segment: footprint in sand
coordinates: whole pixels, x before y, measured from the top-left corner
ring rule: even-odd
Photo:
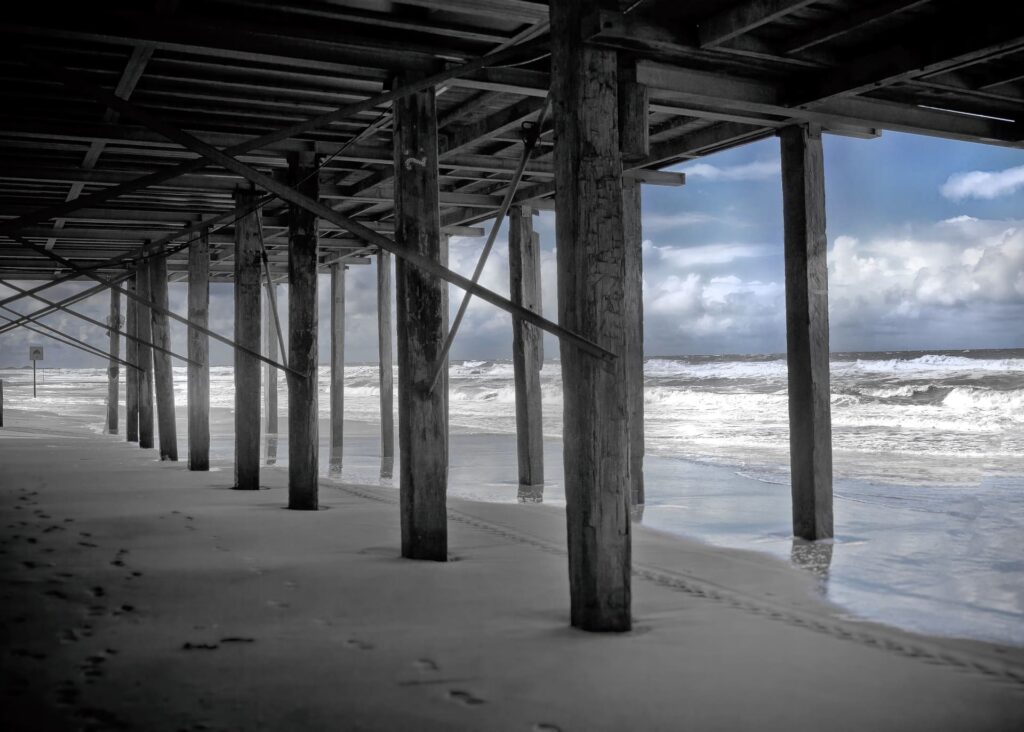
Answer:
[[[83,637],[75,628],[70,628],[62,631],[59,637],[60,643],[65,643],[78,642]]]
[[[375,648],[374,644],[358,639],[352,638],[345,642],[348,647],[360,650],[371,650]]]
[[[553,724],[547,723],[536,723],[531,726],[531,732],[562,732],[561,728]]]
[[[420,671],[429,672],[435,672],[439,670],[439,666],[434,660],[423,658],[413,662],[413,666]]]
[[[448,694],[448,698],[453,701],[468,706],[475,706],[485,704],[486,701],[477,697],[469,692],[462,690],[449,690]]]
[[[81,695],[81,691],[73,681],[65,680],[59,685],[56,693],[58,706],[75,706]]]
[[[34,651],[22,648],[17,648],[10,651],[11,654],[17,656],[41,661],[48,659],[48,654],[42,652]]]
[[[107,656],[101,653],[89,656],[79,667],[79,668],[88,680],[93,680],[104,675],[103,665],[107,660]]]

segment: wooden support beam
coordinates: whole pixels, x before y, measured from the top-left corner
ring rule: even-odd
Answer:
[[[173,375],[170,356],[171,345],[169,321],[165,313],[155,310],[151,310],[153,343],[162,350],[153,352],[157,415],[159,430],[159,444],[161,460],[178,461]],[[151,296],[165,311],[169,308],[168,289],[167,262],[166,258],[159,257],[149,260],[147,265],[150,275]]]
[[[622,356],[625,361],[629,442],[630,501],[634,519],[641,518],[645,495],[643,466],[645,450],[644,429],[644,342],[642,235],[641,210],[642,186],[637,179],[624,176],[622,184],[623,196],[623,219],[625,266],[625,279],[623,285],[623,307],[626,324],[626,346]],[[648,139],[648,89],[635,81],[635,64],[625,67],[620,61],[620,75],[618,88],[620,148],[624,159],[643,160],[650,154]]]
[[[264,390],[265,394],[264,403],[266,435],[277,434],[279,429],[278,410],[278,376],[277,369],[268,364],[264,364]],[[264,301],[263,330],[263,341],[265,353],[270,360],[278,360],[281,340],[275,326],[275,316],[273,303],[269,294],[277,286],[271,282],[268,287],[268,296]]]
[[[126,385],[125,391],[126,411],[125,427],[126,441],[131,442],[139,442],[139,388],[141,372],[136,368],[128,368],[125,375]],[[138,365],[138,341],[137,316],[138,304],[134,299],[128,298],[126,302],[126,332],[135,338],[127,338],[125,342],[126,359],[130,364]],[[135,285],[134,277],[125,284],[130,291],[134,292]]]
[[[224,149],[223,153],[232,156],[242,154],[293,138],[378,107],[412,93],[434,87],[459,76],[524,57],[541,48],[543,44],[537,39],[500,50],[416,80],[408,84],[258,137],[245,139]],[[108,200],[171,180],[179,176],[202,169],[207,165],[208,156],[204,155],[102,191],[67,202],[42,208],[11,221],[0,223],[0,234],[12,233],[28,225],[51,219],[87,206],[93,206]],[[128,113],[127,102],[112,94],[104,92],[105,100],[110,108],[121,113]],[[64,71],[43,59],[44,67],[60,76],[65,83],[79,84]]]
[[[110,361],[110,354],[82,340],[70,336],[51,326],[41,323],[30,324],[24,323],[20,326],[30,331],[51,339],[63,344],[98,357],[106,361]],[[16,314],[15,310],[5,307],[4,310]],[[128,366],[127,362],[120,359],[119,363]],[[7,316],[0,316],[0,319],[8,320]]]
[[[227,151],[218,150],[177,127],[162,121],[137,105],[118,98],[74,74],[55,67],[45,60],[36,58],[36,63],[41,63],[71,87],[85,90],[97,99],[136,119],[148,127],[189,149],[241,176],[294,205],[328,220],[367,242],[386,250],[433,276],[441,278],[518,317],[535,324],[594,357],[609,363],[615,361],[616,355],[578,334],[525,309],[517,307],[504,298],[437,263],[437,261],[414,250],[401,246],[384,236],[290,187],[263,174],[236,159]],[[406,89],[429,88],[422,79],[401,88]],[[30,242],[16,235],[7,234],[23,245],[34,248]],[[0,233],[6,233],[6,225],[0,225]]]
[[[138,305],[136,312],[138,343],[138,364],[141,370],[139,384],[139,447],[144,448],[154,448],[153,362],[151,342],[152,342],[152,331],[151,308],[147,305],[152,299],[148,263],[141,263],[136,270],[135,291],[142,301]]]
[[[520,163],[513,175],[491,227],[491,231],[480,255],[472,276],[471,281],[475,284],[479,281],[500,227],[510,206],[514,199],[526,165],[533,150],[539,139],[550,101],[546,97],[539,111],[532,133],[524,143]],[[448,355],[472,297],[472,293],[466,293],[463,297],[451,328],[445,323],[447,332],[439,360],[435,365],[430,384],[433,389],[442,371],[447,377],[448,371]],[[444,235],[444,254],[442,262],[447,268],[447,235]],[[443,311],[447,316],[447,283],[444,290],[446,300]]]
[[[109,349],[111,357],[108,368],[107,423],[107,434],[118,434],[119,428],[119,375],[120,371],[118,361],[120,357],[121,303],[120,294],[111,289],[110,294],[110,307],[109,316],[110,328],[108,332],[109,338]]]
[[[808,6],[818,0],[747,0],[701,20],[698,31],[700,45],[706,47],[716,46],[774,21],[790,13]]]
[[[237,344],[260,354],[261,288],[261,263],[259,239],[258,210],[251,210],[259,196],[254,190],[240,189],[235,193],[236,207],[249,211],[235,222],[234,279],[234,339]],[[258,490],[260,475],[260,363],[249,353],[236,349],[234,355],[235,408],[234,412],[235,440],[235,488],[242,490]]]
[[[808,541],[833,537],[832,476],[828,315],[824,167],[820,129],[799,125],[780,130],[784,217],[789,417],[794,535]]]
[[[624,354],[628,347],[626,332],[630,326],[623,309],[626,275],[621,154],[619,148],[616,52],[584,44],[582,18],[598,8],[599,0],[565,0],[551,5],[552,89],[556,139],[555,162],[558,194],[557,239],[559,322],[614,353]],[[589,631],[625,631],[631,629],[631,548],[627,374],[623,357],[603,364],[583,356],[563,341],[561,349],[564,401],[564,462],[572,625]]]
[[[541,372],[543,365],[543,334],[536,326],[519,320],[513,320],[513,362],[515,387],[518,471],[519,475],[518,499],[522,502],[542,502],[544,488],[544,471]],[[541,302],[539,236],[533,229],[531,208],[524,206],[513,206],[509,214],[509,240],[510,299],[515,303],[538,312],[542,311]]]
[[[265,461],[267,465],[274,465],[277,461],[277,449],[279,426],[278,373],[276,368],[268,364],[264,364],[264,398],[265,438],[266,448]],[[267,279],[264,283],[267,291],[267,296],[264,300],[263,340],[265,352],[268,358],[275,361],[279,359],[279,346],[283,353],[283,336],[279,331],[280,326],[276,309],[277,294],[275,285],[269,278],[269,271],[265,271]],[[267,264],[264,259],[265,270]]]
[[[318,251],[318,229],[316,215],[293,204],[289,209],[289,366],[295,372],[288,377],[289,399],[288,405],[289,447],[289,509],[316,510],[318,506],[318,466],[319,444],[318,399],[318,294],[317,273]],[[313,152],[289,153],[287,182],[315,202],[318,197],[317,157]]]
[[[267,361],[258,348],[251,349],[208,329],[204,328],[169,310],[162,308],[148,298],[144,298],[134,291],[130,291],[118,286],[116,279],[107,279],[97,274],[90,268],[81,266],[57,254],[31,242],[16,234],[7,234],[13,239],[23,246],[28,248],[48,258],[58,262],[62,265],[102,284],[106,287],[117,290],[140,305],[150,309],[161,309],[167,316],[184,324],[191,329],[199,329],[206,335],[231,347],[236,351],[241,351],[261,361]],[[274,363],[276,367],[289,371],[291,370],[285,365]]]
[[[345,331],[345,278],[346,268],[344,264],[336,263],[331,266],[330,329],[330,375],[330,467],[332,472],[340,472],[342,467],[344,435]]]
[[[392,310],[392,254],[382,249],[377,256],[377,295],[379,374],[381,438],[381,477],[391,477],[393,468],[394,454],[393,355],[392,337],[393,333]]]
[[[189,470],[204,471],[209,469],[210,432],[209,427],[209,337],[197,329],[188,329],[188,355],[192,362],[188,367],[188,422]],[[189,250],[188,277],[188,319],[204,328],[208,328],[209,302],[209,237],[203,232]]]
[[[444,281],[400,258],[396,266],[399,393],[400,488],[402,557],[447,562],[447,529],[446,496],[448,469],[447,435],[444,392],[430,388],[434,365],[438,363],[445,334]],[[440,265],[441,241],[438,193],[436,110],[434,90],[422,91],[394,103],[395,237],[399,249],[413,251]]]

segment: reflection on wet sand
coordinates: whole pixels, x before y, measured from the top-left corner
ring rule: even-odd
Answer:
[[[381,457],[380,474],[380,479],[389,479],[393,477],[394,461],[394,456],[385,455]]]
[[[793,565],[809,572],[818,578],[818,590],[826,594],[830,567],[833,555],[834,544],[833,540],[811,541],[793,537],[790,557]]]
[[[534,485],[520,484],[518,488],[518,494],[517,498],[519,503],[543,503],[544,484]]]
[[[278,441],[278,434],[267,434],[265,440],[265,465],[275,465],[277,461]]]

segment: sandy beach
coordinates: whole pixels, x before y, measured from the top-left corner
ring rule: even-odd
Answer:
[[[11,729],[283,729],[506,729],[510,730],[675,729],[934,729],[1011,730],[1024,725],[1024,650],[1010,646],[914,635],[849,617],[817,594],[814,575],[762,554],[716,548],[638,527],[634,539],[634,631],[624,635],[591,635],[569,629],[563,511],[554,505],[507,505],[450,499],[451,562],[439,564],[399,560],[397,495],[380,487],[324,482],[321,512],[284,511],[283,471],[265,471],[265,491],[231,491],[231,465],[221,462],[209,473],[191,473],[111,436],[102,436],[61,417],[8,409],[0,438],[4,651],[5,727]]]

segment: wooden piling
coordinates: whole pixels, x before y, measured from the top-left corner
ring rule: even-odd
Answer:
[[[392,282],[391,267],[392,255],[382,249],[377,256],[377,294],[380,412],[381,436],[381,477],[391,477],[393,468],[394,454],[393,358],[392,335],[393,331],[392,312]]]
[[[643,465],[645,450],[644,427],[644,350],[643,345],[644,323],[642,294],[643,280],[642,265],[641,182],[633,177],[623,178],[623,218],[625,257],[624,307],[626,322],[626,349],[623,355],[626,362],[627,412],[629,439],[630,496],[634,519],[641,518],[645,495]],[[635,61],[620,59],[618,93],[620,147],[624,160],[635,161],[645,159],[649,153],[649,103],[647,86],[635,82]]]
[[[125,425],[126,441],[138,443],[139,437],[139,403],[140,371],[134,368],[128,368],[125,375],[126,387],[125,391],[126,399],[126,414]],[[138,306],[135,300],[128,298],[126,304],[126,332],[138,338],[137,317]],[[139,365],[137,341],[132,338],[125,338],[125,360],[132,364]],[[129,292],[135,292],[135,283],[134,278],[124,283]]]
[[[396,266],[396,316],[398,339],[399,393],[400,503],[403,558],[447,561],[446,491],[448,463],[444,389],[431,389],[432,376],[445,338],[444,281],[400,259]],[[396,100],[393,107],[395,238],[397,245],[437,261],[441,258],[437,156],[437,133],[434,89],[430,89]]]
[[[589,631],[623,631],[631,629],[631,536],[626,357],[628,320],[623,306],[627,290],[623,211],[622,170],[617,123],[617,59],[614,51],[584,44],[584,19],[599,9],[599,0],[564,0],[551,4],[552,94],[555,125],[555,181],[558,192],[557,238],[559,323],[618,355],[612,363],[602,363],[562,340],[561,349],[564,401],[564,461],[572,625]]]
[[[210,390],[209,383],[209,337],[197,330],[189,328],[188,333],[188,357],[197,363],[188,365],[188,437],[189,453],[188,466],[190,470],[205,471],[209,469],[210,432],[209,427]],[[208,329],[209,297],[209,233],[205,230],[189,249],[188,270],[188,320]]]
[[[156,310],[151,310],[153,343],[166,351],[153,350],[154,374],[160,454],[161,460],[178,461],[177,445],[173,376],[170,353],[171,343],[168,316]],[[154,302],[165,310],[169,308],[167,261],[165,257],[155,257],[149,264],[151,295]]]
[[[827,250],[825,214],[824,167],[820,127],[808,125],[794,125],[780,130],[784,216],[788,379],[792,507],[794,535],[809,541],[833,537],[832,457],[830,403]]]
[[[288,410],[289,440],[289,509],[316,510],[318,506],[318,385],[317,381],[318,349],[318,291],[317,280],[318,248],[317,217],[297,206],[289,205],[289,351],[288,366],[304,376],[288,375],[289,397]],[[314,200],[318,198],[319,187],[316,156],[312,151],[288,154],[288,184]]]
[[[240,345],[259,353],[261,332],[261,262],[258,217],[260,213],[255,207],[258,196],[254,190],[240,189],[235,192],[235,208],[242,207],[248,212],[235,221],[234,301],[234,340]],[[234,354],[235,410],[234,416],[235,438],[235,488],[242,490],[258,490],[260,473],[260,362],[251,355],[236,348]]]
[[[518,499],[524,502],[540,502],[543,497],[544,477],[541,372],[543,361],[542,333],[535,325],[513,318],[513,362],[515,386],[518,470],[519,474]],[[542,312],[541,302],[539,237],[532,225],[533,212],[528,206],[513,206],[509,212],[509,247],[510,301],[538,313]]]
[[[330,465],[333,472],[341,471],[343,452],[345,339],[345,285],[346,267],[340,263],[335,263],[331,268],[330,327],[330,352],[331,356],[330,375]]]
[[[118,434],[119,428],[119,378],[120,372],[118,360],[120,356],[120,336],[118,332],[121,320],[120,293],[112,289],[110,293],[110,306],[109,317],[110,329],[108,333],[109,339],[109,352],[111,356],[108,366],[107,424],[107,434]]]
[[[278,370],[269,364],[264,364],[264,406],[266,431],[266,435],[277,435],[279,430],[278,419]],[[264,301],[264,314],[263,329],[264,351],[268,358],[275,361],[279,358],[278,338],[275,326],[274,315],[272,311],[274,305],[269,295]],[[270,288],[277,288],[272,282]]]
[[[139,376],[139,432],[138,436],[140,448],[150,448],[154,447],[153,375],[152,340],[151,308],[138,302],[136,312],[136,326],[139,339],[137,352],[138,364],[142,370]],[[148,301],[152,301],[149,270],[149,261],[139,264],[136,274],[136,294]]]
[[[276,465],[277,457],[279,422],[278,383],[278,369],[268,364],[264,364],[264,408],[266,453],[265,460],[267,465]],[[268,286],[268,293],[264,301],[263,341],[265,355],[276,362],[279,357],[278,338],[275,315],[273,311],[277,299],[276,285],[271,282]]]

